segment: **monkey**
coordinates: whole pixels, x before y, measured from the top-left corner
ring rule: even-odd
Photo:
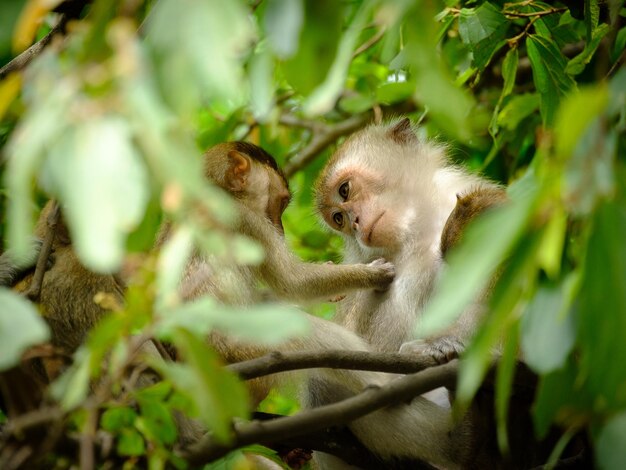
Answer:
[[[344,263],[365,262],[381,256],[393,262],[396,268],[396,279],[387,292],[361,291],[351,294],[342,302],[339,314],[340,323],[363,336],[376,350],[395,352],[408,340],[421,310],[430,297],[442,265],[441,244],[443,229],[456,204],[456,194],[464,194],[478,187],[498,192],[499,186],[476,175],[472,175],[449,163],[443,146],[418,139],[408,119],[403,119],[389,126],[383,125],[371,126],[352,135],[340,146],[322,171],[316,185],[316,202],[318,210],[327,226],[342,236],[345,242]]]
[[[393,265],[380,259],[352,265],[317,264],[304,262],[297,258],[286,245],[281,218],[291,196],[287,180],[272,156],[258,146],[243,142],[228,142],[213,147],[204,154],[204,175],[235,198],[238,220],[233,228],[237,232],[245,235],[260,243],[267,255],[259,266],[225,266],[213,258],[208,258],[199,253],[194,254],[188,263],[180,287],[181,298],[188,301],[209,293],[222,302],[234,305],[249,305],[263,301],[266,296],[256,287],[259,280],[267,284],[275,299],[294,301],[325,299],[357,289],[385,290],[393,280],[395,273]],[[285,350],[309,348],[339,349],[342,341],[355,344],[356,349],[362,349],[366,346],[361,340],[338,328],[334,335],[326,338],[326,329],[336,327],[309,315],[312,333],[311,338],[294,340],[279,347]],[[272,352],[266,347],[241,343],[214,331],[208,341],[228,363],[237,362]],[[250,390],[255,403],[261,402],[275,383],[275,378],[267,377],[250,382]],[[171,236],[172,224],[166,221],[156,243],[157,249]]]
[[[483,213],[491,209],[503,205],[507,200],[506,190],[498,186],[489,185],[485,187],[481,186],[472,188],[469,192],[456,194],[457,200],[454,208],[447,220],[442,232],[440,250],[443,259],[447,258],[450,249],[457,245],[461,240],[464,232],[470,222]]]
[[[54,261],[44,274],[41,291],[38,301],[40,312],[50,327],[52,344],[65,354],[70,355],[84,342],[87,334],[110,309],[94,300],[97,294],[103,293],[111,298],[106,304],[123,305],[123,296],[126,287],[119,276],[112,274],[101,274],[90,271],[79,260],[73,248],[69,229],[61,213],[56,225],[52,246]],[[49,201],[42,210],[36,224],[34,232],[36,237],[43,239],[49,229],[48,224],[49,213],[54,209],[54,201]],[[34,276],[31,272],[13,286],[15,291],[22,293],[27,292]],[[54,378],[61,371],[61,365],[50,362],[45,365],[48,380]]]
[[[387,124],[372,125],[355,133],[339,146],[321,172],[315,186],[315,198],[318,211],[326,225],[344,239],[344,263],[364,263],[382,257],[395,264],[396,278],[387,291],[362,290],[349,293],[339,305],[337,322],[365,339],[369,347],[376,351],[397,352],[403,345],[412,343],[412,333],[421,311],[431,295],[443,263],[441,251],[444,226],[456,206],[456,194],[469,194],[475,188],[498,192],[499,186],[477,175],[473,175],[449,163],[444,146],[418,138],[408,118]],[[401,456],[426,460],[434,464],[453,468],[467,463],[471,424],[467,419],[455,425],[444,409],[419,396],[407,407],[395,410],[398,414],[382,423],[376,419],[357,420],[349,426],[365,446],[383,457]],[[422,345],[421,349],[433,356],[436,362],[457,351],[476,326],[475,311],[464,313],[448,335]],[[342,398],[333,388],[319,380],[313,382],[308,393],[310,404],[315,406]],[[401,438],[392,438],[389,429],[391,421],[405,430]],[[452,243],[454,222],[450,222],[445,248]]]

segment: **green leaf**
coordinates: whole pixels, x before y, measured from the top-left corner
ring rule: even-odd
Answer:
[[[603,426],[595,439],[596,458],[599,468],[609,470],[618,470],[622,469],[626,460],[626,412],[621,412],[608,420]]]
[[[513,47],[506,54],[502,64],[502,75],[504,80],[504,84],[497,104],[493,113],[489,129],[492,136],[493,136],[499,131],[498,118],[503,100],[513,91],[519,59],[518,47]]]
[[[508,339],[505,343],[503,352],[498,364],[496,375],[496,392],[495,403],[497,423],[497,436],[499,447],[504,456],[508,451],[507,422],[507,417],[515,369],[517,362],[518,353],[517,353],[519,337],[519,321],[515,321],[506,335]]]
[[[373,97],[360,94],[342,97],[339,106],[342,110],[349,113],[356,114],[364,112],[372,108],[372,107],[376,102]]]
[[[306,115],[317,115],[322,114],[331,110],[342,91],[345,84],[349,67],[356,44],[360,34],[376,2],[375,0],[365,0],[361,5],[348,29],[343,34],[338,45],[337,54],[325,80],[321,85],[317,87],[305,101],[303,105],[303,110]]]
[[[259,45],[249,64],[249,76],[251,84],[251,89],[250,104],[255,118],[260,122],[265,122],[269,116],[269,114],[272,109],[274,97],[274,87],[273,76],[274,68],[272,58],[267,48]]]
[[[572,295],[568,293],[574,280],[570,279],[566,282],[554,287],[541,287],[530,302],[522,318],[522,339],[521,343],[525,361],[536,373],[545,374],[563,366],[574,345],[576,337],[576,326],[569,310],[572,300]]]
[[[592,40],[592,35],[594,31],[598,25],[600,14],[600,8],[598,0],[584,0],[584,18],[586,27],[587,37],[587,41],[589,44]]]
[[[150,441],[156,442],[168,445],[175,443],[178,435],[176,424],[169,409],[162,403],[158,401],[142,399],[139,403],[141,415],[136,422],[137,429]]]
[[[493,54],[505,44],[506,34],[510,23],[497,7],[488,2],[486,2],[476,9],[471,9],[463,8],[459,17],[459,33],[463,42],[468,45],[473,54],[473,63],[478,69],[482,71],[490,61]]]
[[[50,334],[46,322],[42,319],[34,305],[23,297],[4,287],[0,287],[0,371],[6,370],[18,364],[23,353],[30,347],[49,340]]]
[[[214,433],[215,438],[222,442],[227,442],[232,439],[231,430],[232,420],[236,417],[246,417],[248,413],[247,402],[247,390],[235,375],[224,369],[217,356],[207,345],[204,340],[185,330],[179,329],[173,334],[173,341],[184,360],[186,364],[162,363],[155,365],[175,386],[179,391],[191,397],[200,417],[209,430]]]
[[[232,307],[219,304],[212,298],[206,297],[187,303],[165,314],[158,327],[158,333],[160,337],[170,338],[178,327],[182,327],[201,335],[207,335],[213,328],[240,340],[253,341],[257,344],[276,344],[286,339],[304,335],[309,331],[309,323],[305,314],[293,307],[279,304],[265,304],[243,308]]]
[[[131,428],[125,428],[118,435],[118,440],[116,448],[118,453],[125,456],[139,456],[144,455],[146,450],[144,440],[140,433],[136,430]]]
[[[299,39],[304,19],[304,8],[302,0],[267,0],[262,24],[267,38],[275,54],[282,59],[286,59],[293,56],[298,49],[299,43]]]
[[[179,227],[166,242],[162,248],[159,256],[157,270],[157,296],[156,305],[158,310],[174,307],[180,302],[179,293],[179,287],[181,278],[193,249],[193,235],[191,230],[187,227]]]
[[[464,43],[474,46],[483,40],[490,37],[497,32],[504,26],[509,23],[506,18],[497,7],[486,1],[479,7],[475,9],[462,8],[459,18],[459,33]]]
[[[417,334],[424,337],[437,333],[454,321],[461,313],[478,295],[480,290],[484,288],[498,265],[516,243],[526,226],[535,197],[531,196],[525,200],[517,201],[502,208],[495,209],[470,225],[464,237],[462,244],[450,254],[449,265],[443,273],[434,295],[426,307],[418,325]],[[497,238],[488,235],[498,233]]]
[[[441,54],[437,53],[437,30],[436,25],[431,19],[436,13],[433,8],[434,4],[425,4],[408,12],[407,17],[412,20],[406,22],[404,39],[406,43],[404,51],[415,85],[414,99],[428,110],[428,115],[437,124],[438,128],[455,138],[466,142],[471,139],[482,117],[473,97],[466,90],[462,90],[456,86],[447,65],[442,59]]]
[[[561,97],[570,90],[576,87],[574,80],[565,72],[566,60],[555,43],[549,39],[538,35],[528,35],[526,42],[527,50],[533,72],[533,79],[537,90],[541,97],[541,112],[544,124],[552,125]]]
[[[91,374],[91,355],[88,350],[81,348],[75,353],[74,362],[67,370],[50,385],[50,392],[53,398],[59,401],[64,410],[70,410],[76,407],[84,401],[89,391],[89,385]]]
[[[116,407],[105,410],[101,417],[100,422],[103,429],[116,434],[125,428],[129,428],[133,426],[137,417],[137,413],[132,409],[128,407]]]
[[[540,95],[534,94],[526,94],[514,95],[511,98],[503,108],[498,115],[497,121],[498,125],[512,131],[515,131],[521,122],[523,120],[534,113],[540,107]]]
[[[593,401],[584,386],[579,373],[578,366],[571,357],[563,367],[540,378],[535,405],[533,409],[533,418],[535,433],[539,439],[544,438],[548,432],[552,423],[558,420],[558,423],[566,425],[571,422],[580,425],[581,421],[586,419],[586,410],[590,408]]]
[[[289,84],[298,92],[306,96],[323,81],[333,63],[341,37],[344,14],[344,8],[333,0],[319,0],[312,2],[304,2],[306,22],[303,27],[297,53],[283,63],[281,68]]]
[[[74,248],[86,266],[97,272],[111,272],[120,268],[125,251],[126,235],[138,226],[143,216],[149,197],[148,179],[146,169],[132,142],[131,129],[126,121],[113,116],[90,119],[67,134],[51,149],[50,158],[46,161],[42,176],[45,186],[54,193],[59,195],[63,204],[63,212],[70,228]],[[101,142],[108,142],[105,147]]]
[[[242,100],[243,77],[240,54],[254,38],[247,10],[239,0],[224,2],[217,0],[189,0],[182,9],[178,0],[164,0],[156,3],[148,19],[146,42],[153,51],[157,59],[155,63],[160,81],[169,103],[173,108],[185,113],[191,113],[200,101],[206,97],[236,100]]]
[[[387,104],[391,104],[405,100],[411,96],[415,88],[414,83],[408,82],[395,82],[393,83],[384,83],[379,86],[376,91],[376,98],[380,103]]]
[[[610,30],[610,25],[603,23],[593,31],[591,39],[585,46],[583,51],[569,61],[565,69],[568,74],[573,75],[577,75],[583,72],[586,66],[591,60],[601,41]]]
[[[596,117],[600,115],[606,108],[609,101],[609,91],[606,83],[600,83],[592,87],[585,87],[574,93],[571,93],[563,102],[556,119],[555,128],[556,150],[558,155],[563,159],[569,159],[574,152],[582,137]]]
[[[588,242],[584,270],[584,274],[579,297],[579,324],[578,333],[581,364],[581,372],[587,376],[587,386],[597,399],[596,410],[615,410],[626,406],[626,369],[622,367],[598,367],[599,364],[611,364],[617,359],[626,358],[626,343],[623,339],[623,333],[626,329],[626,291],[623,287],[626,283],[626,209],[626,189],[623,182],[625,176],[622,171],[617,197],[601,205],[596,211],[593,222],[593,230]]]

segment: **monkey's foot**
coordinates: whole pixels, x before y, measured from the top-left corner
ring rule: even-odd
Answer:
[[[444,336],[439,338],[427,339],[421,339],[408,342],[401,345],[399,352],[403,354],[409,354],[425,358],[431,358],[437,364],[444,364],[458,357],[460,353],[464,350],[465,345],[459,338],[451,336]]]

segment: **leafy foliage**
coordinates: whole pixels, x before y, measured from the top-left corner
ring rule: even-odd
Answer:
[[[519,348],[540,379],[534,412],[536,432],[544,435],[553,423],[574,432],[586,428],[596,445],[596,463],[603,468],[620,468],[625,441],[626,371],[620,364],[626,357],[626,170],[624,162],[626,131],[625,9],[620,1],[541,2],[352,0],[348,2],[288,0],[241,1],[194,0],[96,1],[82,3],[65,41],[46,48],[25,70],[0,79],[1,207],[7,207],[0,228],[7,243],[19,253],[27,252],[35,209],[45,194],[62,202],[78,255],[86,266],[101,273],[117,270],[130,251],[148,251],[164,214],[180,227],[141,284],[128,290],[126,305],[99,324],[64,375],[51,385],[52,394],[71,414],[82,436],[91,436],[98,427],[113,435],[118,453],[129,465],[144,457],[152,468],[186,465],[171,450],[177,438],[174,411],[196,416],[226,442],[233,417],[246,417],[250,410],[242,383],[225,371],[202,337],[214,327],[269,343],[304,332],[304,322],[291,310],[260,307],[247,318],[208,299],[181,307],[175,287],[193,246],[220,257],[233,254],[243,263],[259,262],[259,248],[220,229],[232,219],[231,202],[202,179],[200,151],[218,142],[245,138],[265,148],[285,167],[295,196],[284,222],[292,247],[307,260],[339,260],[340,243],[314,223],[310,186],[336,142],[351,130],[337,130],[350,119],[404,113],[412,116],[425,136],[446,139],[455,160],[508,185],[512,204],[478,222],[455,253],[416,335],[443,330],[500,270],[488,317],[464,356],[459,383],[459,402],[467,405],[482,382],[495,344],[507,344],[496,384],[500,445],[505,446],[506,403],[511,392],[512,368]],[[49,9],[72,3],[13,0],[0,4],[0,63],[5,63],[49,31],[59,17]],[[0,293],[0,369],[16,366],[26,347],[45,341],[49,335],[29,303],[4,289]],[[130,395],[123,388],[124,370],[139,351],[133,333],[170,339],[183,356],[182,362],[159,367],[165,381]],[[110,386],[95,402],[89,386],[95,379]]]

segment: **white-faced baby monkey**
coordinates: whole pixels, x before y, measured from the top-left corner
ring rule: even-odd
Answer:
[[[442,264],[441,243],[444,226],[457,202],[457,194],[467,194],[474,188],[500,190],[497,185],[454,166],[448,161],[444,147],[418,139],[408,119],[401,119],[389,125],[373,125],[355,133],[340,146],[324,168],[316,185],[317,207],[327,225],[342,236],[345,242],[344,263],[364,263],[382,257],[394,263],[397,276],[387,292],[364,290],[351,293],[340,303],[338,315],[342,325],[366,339],[372,349],[396,353],[402,345],[411,339],[416,323],[425,304],[429,299]],[[404,417],[395,419],[404,423],[402,436],[384,423],[376,423],[381,432],[371,433],[355,431],[360,419],[351,426],[366,446],[385,457],[402,456],[424,459],[448,467],[463,465],[469,441],[463,430],[452,431],[451,418],[419,396],[404,411]],[[470,309],[443,337],[422,344],[422,352],[437,357],[449,354],[448,348],[456,349],[475,329],[475,309]],[[309,393],[314,402],[317,394],[313,388]]]
[[[352,135],[335,153],[324,169],[316,185],[318,209],[328,226],[342,235],[345,241],[345,263],[365,263],[379,257],[392,261],[396,268],[396,279],[389,290],[384,293],[362,291],[351,294],[342,302],[340,315],[345,326],[361,335],[377,350],[394,352],[409,339],[421,311],[430,296],[442,262],[441,247],[442,231],[457,202],[457,194],[465,194],[476,188],[489,188],[500,191],[498,186],[450,164],[443,147],[418,139],[407,118],[390,125],[371,126]],[[461,331],[457,333],[464,335],[470,331]]]

